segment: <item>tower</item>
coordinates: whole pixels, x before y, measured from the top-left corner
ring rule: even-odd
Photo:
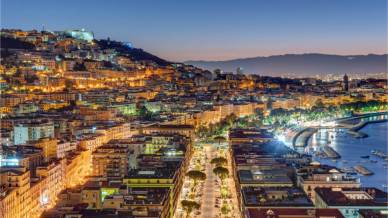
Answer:
[[[242,67],[238,67],[236,70],[236,73],[240,75],[244,73],[243,70],[243,68]]]
[[[348,92],[349,90],[349,79],[347,75],[345,74],[343,78],[343,85],[342,83],[343,87],[343,91],[344,91]]]

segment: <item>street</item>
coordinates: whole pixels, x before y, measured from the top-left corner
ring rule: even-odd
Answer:
[[[187,211],[182,207],[181,200],[187,200],[194,201],[200,204],[200,209],[191,211],[188,217],[208,218],[223,217],[240,217],[234,181],[232,177],[232,171],[231,158],[227,148],[227,146],[217,148],[216,144],[207,143],[202,145],[196,145],[192,159],[191,158],[188,171],[194,170],[198,170],[206,174],[206,178],[204,181],[200,181],[197,187],[193,188],[193,183],[187,175],[185,177],[177,209],[174,217],[181,218],[186,217]],[[217,157],[226,157],[227,163],[224,167],[228,169],[229,175],[224,181],[223,190],[227,192],[226,197],[222,198],[221,193],[221,180],[213,172],[215,165],[211,163],[211,160]],[[224,208],[223,214],[221,208]],[[191,192],[195,189],[194,193]]]
[[[205,218],[208,217],[214,217],[217,208],[215,208],[216,198],[216,191],[220,192],[219,191],[219,187],[216,186],[215,182],[217,178],[216,177],[213,172],[213,168],[211,163],[210,162],[215,156],[215,151],[214,147],[210,145],[209,145],[204,146],[204,147],[206,158],[206,165],[205,163],[206,168],[205,170],[207,177],[204,183],[204,191],[203,189],[204,194],[202,198],[201,217]]]

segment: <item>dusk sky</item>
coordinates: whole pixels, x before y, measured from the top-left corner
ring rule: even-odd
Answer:
[[[78,29],[83,28],[93,31],[96,38],[110,38],[116,40],[132,42],[137,47],[142,48],[165,59],[174,61],[195,60],[222,60],[236,58],[275,55],[289,53],[365,54],[372,53],[382,54],[387,52],[387,0],[281,0],[261,1],[197,0],[193,1],[171,0],[158,1],[144,0],[116,0],[112,1],[94,0],[69,0],[63,1],[41,0],[32,1],[10,0],[1,0],[1,28],[7,28],[36,29],[41,30],[43,26],[48,30]]]

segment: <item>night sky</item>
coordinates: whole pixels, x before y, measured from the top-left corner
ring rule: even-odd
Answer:
[[[137,0],[114,0],[110,1],[98,0],[65,0],[61,1],[45,0],[24,1],[18,0],[1,0],[1,28],[19,28],[27,30],[34,29],[41,30],[43,26],[48,30],[78,29],[83,28],[94,31],[96,38],[105,38],[109,36],[112,39],[131,42],[135,45],[168,60],[178,61],[189,60],[222,60],[236,58],[263,56],[291,53],[365,54],[372,53],[383,54],[387,49],[387,0],[270,0],[265,1],[253,0],[236,1],[228,0],[175,0]]]

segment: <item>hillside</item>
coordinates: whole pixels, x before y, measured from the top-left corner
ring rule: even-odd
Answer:
[[[31,43],[22,41],[18,39],[10,38],[1,36],[0,39],[0,47],[3,49],[33,49],[35,46],[32,44]]]
[[[99,46],[103,49],[114,49],[122,55],[128,56],[133,60],[137,61],[141,61],[145,60],[152,61],[158,64],[158,65],[165,66],[170,64],[171,63],[167,61],[147,52],[139,48],[131,48],[124,45],[121,42],[108,40],[99,40],[95,42],[97,42]]]

